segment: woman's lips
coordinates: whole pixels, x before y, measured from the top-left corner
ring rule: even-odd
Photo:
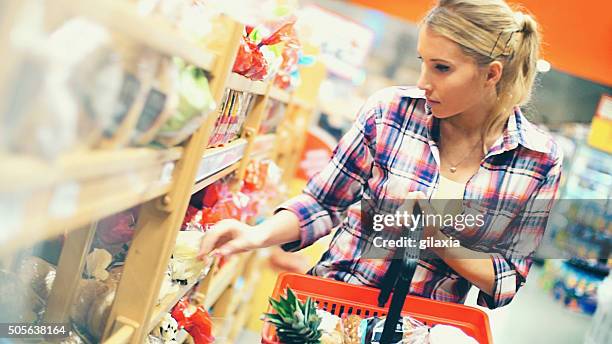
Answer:
[[[440,102],[429,99],[426,100],[429,105],[435,105],[440,104]]]

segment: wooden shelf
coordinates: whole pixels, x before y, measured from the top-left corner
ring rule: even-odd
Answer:
[[[192,195],[200,191],[206,187],[223,178],[233,173],[238,169],[240,165],[240,161],[235,163],[224,169],[200,181],[195,184],[192,190]]]
[[[269,97],[272,99],[277,100],[286,104],[290,102],[291,98],[291,94],[288,92],[280,89],[280,88],[274,86],[270,88]]]
[[[205,49],[187,38],[164,17],[154,14],[144,16],[139,14],[135,4],[124,0],[55,0],[73,13],[85,16],[97,22],[114,31],[119,32],[144,45],[170,56],[176,56],[205,70],[212,71],[217,58],[216,54]]]
[[[228,88],[238,91],[256,94],[259,95],[265,95],[267,90],[267,84],[262,81],[253,81],[243,76],[236,73],[232,73],[228,79],[226,86]]]
[[[166,150],[157,150],[145,148],[129,148],[131,149],[82,151],[64,155],[53,162],[47,162],[27,156],[2,156],[0,168],[0,200],[2,212],[0,216],[0,225],[5,233],[0,239],[3,248],[9,252],[81,227],[118,212],[135,206],[163,195],[169,191],[175,164],[182,154],[182,148],[174,148]]]
[[[246,147],[247,139],[239,139],[224,147],[212,148],[206,150],[201,165],[201,171],[200,175],[205,177],[198,177],[195,185],[192,190],[192,194],[196,193],[213,183],[225,177],[238,170],[242,161],[242,157],[237,157],[235,152],[233,156],[227,152],[236,151],[242,153]],[[255,137],[254,148],[250,157],[263,157],[270,153],[273,149],[276,141],[276,136],[274,133]]]
[[[213,276],[209,290],[208,295],[206,295],[204,304],[204,308],[208,309],[214,305],[223,293],[233,281],[239,271],[240,264],[242,260],[241,257],[232,256],[219,270],[215,276]]]
[[[247,139],[238,139],[222,147],[210,148],[205,151],[199,166],[196,176],[196,183],[192,189],[192,194],[196,193],[207,186],[237,170],[244,154],[247,144]]]

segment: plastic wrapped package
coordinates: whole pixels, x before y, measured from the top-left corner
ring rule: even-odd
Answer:
[[[233,68],[233,72],[240,74],[252,80],[263,80],[267,72],[268,64],[257,44],[248,37],[242,36],[239,48]]]
[[[180,231],[177,236],[176,242],[170,263],[171,274],[173,280],[185,285],[197,281],[205,270],[206,264],[204,261],[197,259],[197,255],[199,251],[201,241],[204,235],[204,233],[197,231]]]
[[[20,278],[12,272],[0,270],[0,310],[11,310],[0,312],[0,322],[5,323],[33,323],[39,320],[44,310],[45,303],[29,286],[22,282]]]
[[[133,208],[121,212],[109,217],[105,218],[99,222],[96,231],[96,236],[103,245],[114,245],[126,243],[131,241],[134,234],[138,216],[138,208]]]
[[[176,294],[179,290],[179,286],[172,281],[171,272],[171,268],[169,267],[165,270],[164,276],[157,300],[156,304],[160,304],[167,295],[171,295]]]
[[[141,145],[145,145],[151,142],[164,123],[175,113],[179,103],[178,90],[178,67],[169,59],[164,59],[161,64],[157,74],[157,77],[147,95],[140,115],[136,124],[132,139],[135,144]]]
[[[170,313],[166,313],[164,316],[152,331],[151,336],[155,338],[160,340],[159,343],[168,344],[176,343],[177,336],[178,332],[178,322],[174,319]]]
[[[106,322],[110,313],[111,307],[114,300],[115,299],[116,289],[110,289],[99,297],[94,300],[90,309],[88,313],[88,321],[87,319],[88,329],[89,333],[97,340],[100,340],[104,332]]]
[[[88,336],[94,341],[98,341],[102,336],[111,307],[114,300],[117,287],[122,275],[123,267],[115,267],[110,269],[104,281],[93,279],[83,279],[79,282],[79,286],[76,299],[72,306],[70,315],[73,323],[80,332]]]
[[[202,69],[189,65],[185,65],[181,62],[177,62],[180,70],[179,75],[179,104],[176,113],[170,118],[166,122],[156,136],[156,141],[167,147],[173,146],[179,144],[189,137],[193,132],[199,128],[210,111],[214,110],[215,104],[209,86],[207,77]]]
[[[123,263],[129,250],[129,245],[135,232],[139,212],[139,208],[135,207],[113,215],[102,220],[98,224],[92,247],[107,250],[112,256],[111,266]]]
[[[88,277],[93,278],[97,280],[104,281],[109,277],[109,272],[105,269],[112,263],[112,258],[111,254],[107,251],[103,249],[99,249],[95,248],[86,258],[86,265],[85,270]]]
[[[174,307],[171,312],[172,317],[178,322],[178,329],[185,329],[190,335],[192,337],[195,344],[207,344],[212,343],[216,340],[212,335],[212,330],[213,324],[209,314],[201,305],[197,307],[189,303],[187,300],[181,299]]]
[[[12,134],[9,144],[9,149],[20,153],[34,154],[51,159],[66,151],[72,150],[81,145],[90,146],[99,139],[103,128],[110,120],[112,113],[112,104],[120,90],[121,76],[121,64],[117,54],[113,51],[111,36],[103,27],[81,18],[69,20],[43,40],[34,44],[35,48],[25,52],[30,62],[28,66],[33,68],[38,85],[31,89],[20,89],[25,94],[30,94],[30,98],[19,94],[16,99],[23,99],[32,104],[27,111],[9,123],[9,130]],[[23,80],[33,80],[26,75]],[[19,115],[10,112],[8,116]],[[83,40],[83,35],[89,39]],[[28,81],[29,86],[34,85]],[[19,110],[19,105],[14,110]]]
[[[56,267],[39,257],[31,256],[22,260],[18,273],[20,280],[27,285],[29,285],[32,289],[45,303],[50,293],[56,274]]]
[[[87,329],[87,321],[89,312],[95,300],[99,298],[107,292],[108,292],[111,287],[103,282],[92,279],[80,279],[76,298],[71,310],[71,318],[74,323],[83,329]]]
[[[145,110],[159,107],[159,97],[148,97],[158,93],[152,92],[152,86],[155,82],[156,74],[160,67],[161,57],[155,52],[135,46],[115,35],[114,48],[119,51],[122,57],[123,72],[121,82],[120,90],[111,107],[112,113],[110,121],[103,128],[103,139],[97,144],[101,148],[117,148],[127,145],[133,137],[133,131],[141,117],[148,114]],[[152,116],[144,116],[146,120]],[[146,129],[146,125],[140,126]]]

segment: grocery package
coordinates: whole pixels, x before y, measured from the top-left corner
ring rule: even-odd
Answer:
[[[176,343],[178,331],[178,322],[174,319],[170,313],[166,313],[160,321],[155,327],[152,332],[148,337],[147,340],[149,344],[169,344]]]
[[[45,302],[33,290],[16,275],[10,271],[0,270],[0,309],[5,310],[11,310],[0,312],[0,322],[7,323],[33,323],[41,319],[44,311]]]
[[[242,75],[252,80],[263,80],[277,73],[282,63],[285,62],[284,70],[291,70],[293,63],[292,59],[300,48],[293,28],[296,20],[293,16],[281,20],[266,22],[256,26],[247,26],[245,33],[242,39],[233,69],[234,72]],[[282,56],[283,49],[289,49],[285,56]]]
[[[179,68],[178,87],[178,91],[179,103],[176,111],[164,124],[157,134],[156,141],[161,144],[168,147],[174,146],[179,144],[189,137],[193,132],[199,128],[206,118],[209,112],[213,110],[216,106],[211,93],[206,75],[203,69],[190,65],[185,64],[179,60],[175,60]]]
[[[83,146],[88,147],[98,143],[104,130],[112,121],[115,104],[120,92],[123,72],[122,62],[114,48],[115,43],[110,33],[100,25],[81,18],[76,18],[67,21],[49,34],[41,34],[27,39],[34,40],[36,44],[31,44],[22,52],[26,56],[20,70],[20,75],[10,98],[15,100],[10,112],[4,116],[6,120],[3,125],[9,135],[4,139],[9,150],[18,153],[33,154],[49,159],[55,158],[60,154]],[[80,39],[87,35],[87,40]]]
[[[141,113],[135,126],[135,129],[132,135],[132,141],[136,144],[141,145],[145,145],[149,143],[153,140],[163,124],[176,112],[179,103],[178,90],[178,66],[169,59],[164,59],[160,65],[157,75],[145,99]]]
[[[208,147],[212,147],[222,145],[228,143],[237,138],[242,131],[244,123],[251,108],[254,100],[254,94],[227,89],[224,95],[220,112],[209,140]]]
[[[208,344],[214,342],[214,338],[212,335],[212,320],[208,312],[201,306],[196,306],[183,299],[181,299],[174,307],[171,312],[173,318],[177,321],[179,330],[184,329],[190,334],[195,344]]]
[[[178,282],[183,285],[193,283],[201,278],[206,272],[205,270],[206,266],[205,262],[196,258],[200,248],[201,241],[205,234],[200,231],[180,231],[177,236],[176,243],[171,257],[169,266],[170,266],[172,280]]]

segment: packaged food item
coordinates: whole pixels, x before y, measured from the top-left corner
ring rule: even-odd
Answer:
[[[463,331],[456,327],[447,325],[434,325],[429,331],[429,341],[422,343],[439,344],[451,343],[464,344],[478,344],[478,342],[473,338],[464,333]]]
[[[20,72],[24,72],[16,86],[15,105],[10,108],[8,116],[18,116],[6,123],[10,134],[7,144],[10,151],[21,153],[38,155],[48,159],[56,158],[59,154],[82,147],[88,148],[99,140],[105,127],[111,121],[113,104],[120,90],[122,70],[121,60],[114,48],[113,38],[104,27],[82,18],[74,18],[67,21],[53,32],[30,43],[24,54],[26,58]],[[29,106],[22,106],[22,101],[27,101]]]
[[[33,323],[41,319],[45,304],[40,298],[31,288],[20,280],[18,276],[11,272],[0,269],[0,310],[5,310],[0,313],[0,322],[7,323]]]
[[[200,127],[210,111],[214,110],[215,105],[204,70],[190,65],[185,65],[182,61],[177,61],[179,68],[179,104],[176,113],[166,121],[156,136],[156,141],[165,146],[170,147],[179,144],[189,137],[192,133]]]
[[[170,262],[170,265],[172,280],[180,283],[184,285],[197,281],[205,271],[206,263],[203,261],[196,258],[199,251],[202,238],[205,234],[199,231],[180,231],[177,236],[176,243]]]
[[[79,281],[79,286],[76,299],[71,309],[71,318],[73,322],[84,329],[87,329],[87,321],[89,312],[95,300],[101,297],[109,290],[109,286],[101,281],[90,279],[83,279]]]
[[[177,321],[179,330],[184,329],[190,334],[195,344],[206,344],[213,343],[215,339],[212,334],[212,330],[213,324],[209,314],[202,306],[195,306],[184,299],[181,299],[174,307],[171,313],[172,317]]]
[[[346,315],[342,315],[341,327],[344,340],[344,343],[349,344],[361,344],[361,336],[359,332],[361,322],[362,318],[356,315]]]
[[[51,291],[52,286],[55,279],[56,271],[55,267],[46,261],[38,257],[30,256],[22,260],[18,273],[19,278],[22,282],[31,287],[34,292],[40,297],[40,299],[46,302]]]
[[[136,144],[141,145],[145,145],[151,142],[163,124],[175,113],[179,103],[178,90],[178,67],[169,59],[164,59],[161,64],[154,82],[146,97],[142,110],[135,127],[132,140]]]
[[[178,332],[178,322],[172,317],[170,313],[166,313],[154,329],[151,334],[155,337],[161,340],[160,343],[167,344],[176,343],[177,336]]]
[[[104,127],[104,136],[98,145],[101,148],[111,149],[121,147],[127,145],[130,141],[132,137],[134,128],[142,114],[146,102],[156,75],[161,59],[157,53],[149,50],[138,48],[120,38],[116,38],[116,48],[120,51],[123,58],[123,68],[124,70],[120,92],[112,109],[112,114],[110,123]]]

